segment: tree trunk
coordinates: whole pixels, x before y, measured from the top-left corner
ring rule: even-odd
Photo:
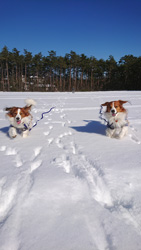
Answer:
[[[83,80],[83,72],[82,70],[81,77],[80,89],[82,92]]]
[[[60,92],[62,88],[62,78],[61,73],[62,75],[62,69],[60,69],[60,77],[59,88]]]
[[[12,88],[13,86],[15,91],[15,83],[14,70],[13,66],[12,65]]]
[[[54,91],[54,72],[53,70],[52,82],[52,86],[51,91]]]
[[[23,73],[23,66],[21,63],[19,71],[19,90],[22,91],[24,90],[24,83],[22,79]]]
[[[2,89],[0,90],[4,91],[4,81],[3,70],[2,63],[1,65],[1,79]]]
[[[85,87],[88,91],[89,87],[88,85],[87,87],[88,83],[88,73],[87,71],[86,76],[86,87]]]
[[[26,92],[27,88],[27,67],[25,63],[25,77],[24,82],[25,80],[24,85],[24,89]]]
[[[39,92],[39,77],[38,74],[39,76],[38,72],[38,70],[36,74],[37,76],[37,89]]]
[[[16,66],[16,85],[18,82],[18,74],[17,63]]]
[[[65,88],[65,82],[66,84],[65,80],[65,76],[63,82],[63,91],[67,90]]]
[[[69,81],[69,92],[71,89],[71,68],[70,66],[70,70]]]
[[[74,76],[74,91],[76,91],[76,86],[77,74],[76,69],[75,67]]]
[[[91,92],[93,89],[93,71],[91,69]]]
[[[51,79],[52,81],[51,77],[52,79],[51,74],[51,68],[50,71],[50,77],[49,75],[50,81],[50,87],[52,91],[52,82]]]
[[[7,76],[7,79],[8,91],[10,91],[9,80],[8,65],[8,62],[6,60],[6,70],[7,74],[6,72]]]
[[[63,73],[63,82],[62,91],[63,91],[67,90],[65,88],[66,83],[65,74],[66,72],[64,68]]]

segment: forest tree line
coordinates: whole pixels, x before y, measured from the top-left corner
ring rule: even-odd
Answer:
[[[0,91],[88,91],[111,90],[141,90],[141,57],[136,57],[132,55],[124,55],[117,63],[112,55],[106,60],[102,59],[98,60],[94,57],[88,57],[84,54],[79,55],[72,51],[64,56],[56,56],[56,52],[52,50],[48,52],[48,56],[44,56],[40,53],[34,55],[25,49],[22,55],[15,47],[11,53],[5,45],[0,52]]]

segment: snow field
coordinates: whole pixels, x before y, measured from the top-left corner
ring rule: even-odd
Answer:
[[[104,92],[72,93],[0,93],[0,114],[1,112],[0,127],[0,157],[1,161],[0,176],[0,244],[2,250],[47,250],[64,250],[80,249],[83,250],[140,250],[141,240],[141,161],[140,153],[141,145],[141,115],[140,111],[141,103],[141,92],[129,92]],[[24,139],[19,135],[11,141],[7,134],[9,124],[2,109],[6,106],[18,105],[23,107],[25,98],[34,98],[38,105],[31,111],[35,121],[40,118],[42,113],[55,106],[53,110],[45,116],[31,132],[29,137]],[[128,117],[130,124],[128,136],[122,140],[110,139],[105,136],[105,126],[99,118],[100,103],[118,99],[129,100],[132,104],[125,105],[129,112]]]

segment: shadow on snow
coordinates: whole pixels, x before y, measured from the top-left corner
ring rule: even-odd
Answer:
[[[71,128],[79,132],[92,133],[98,134],[105,135],[105,131],[106,127],[103,123],[102,125],[101,122],[97,121],[87,120],[83,120],[88,123],[84,126],[72,127]]]
[[[5,127],[0,128],[0,131],[3,133],[7,134],[9,129],[9,126]]]

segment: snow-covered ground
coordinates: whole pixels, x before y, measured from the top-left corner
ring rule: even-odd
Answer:
[[[0,250],[141,250],[141,244],[141,128],[141,92],[123,91],[125,92],[99,92],[77,93],[0,93],[0,205]],[[30,133],[30,137],[23,139],[20,135],[11,140],[7,135],[9,123],[5,117],[4,106],[23,106],[25,98],[32,98],[37,101],[37,106],[31,111],[35,121],[40,118],[42,113],[54,106],[57,107],[46,115]],[[105,137],[105,126],[99,118],[99,111],[101,103],[119,99],[131,101],[124,106],[128,109],[128,118],[130,122],[129,135],[121,140]]]

